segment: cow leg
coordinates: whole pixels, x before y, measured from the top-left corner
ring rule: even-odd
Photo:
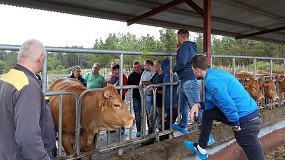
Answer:
[[[96,136],[97,134],[95,136],[91,134],[85,134],[83,133],[85,132],[81,132],[85,135],[82,136],[87,137],[87,141],[85,142],[86,144],[86,150],[84,151],[92,151],[90,150],[94,149],[94,139],[96,139],[97,141],[98,136]],[[82,159],[84,160],[92,160],[92,155],[88,156],[87,156]]]
[[[71,155],[76,153],[75,152],[73,148],[73,146],[71,142],[71,139],[74,137],[72,137],[68,134],[63,133],[62,136],[62,144],[67,155]]]

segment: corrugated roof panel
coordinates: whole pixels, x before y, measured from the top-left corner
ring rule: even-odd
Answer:
[[[282,26],[285,26],[285,12],[283,11],[285,7],[285,0],[212,0],[211,8],[212,14],[212,30],[214,34],[218,34],[234,36],[244,34],[253,33]],[[173,1],[174,0],[40,0],[0,0],[0,4],[6,4],[18,6],[59,12],[87,16],[123,21],[127,21],[132,18],[136,17],[152,10],[152,9]],[[174,28],[187,28],[193,31],[203,31],[203,21],[202,16],[197,13],[189,5],[183,2],[181,4],[168,9],[155,15],[146,18],[135,23],[137,23]],[[284,31],[278,31],[276,32],[258,36],[251,38],[257,38],[260,40],[275,40],[285,42],[285,36]],[[192,1],[202,8],[203,8],[203,0],[194,0]]]

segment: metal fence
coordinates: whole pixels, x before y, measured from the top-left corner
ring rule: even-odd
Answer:
[[[122,139],[121,133],[118,137],[119,141],[115,143],[110,143],[110,132],[107,133],[107,142],[106,146],[100,147],[96,146],[97,148],[87,153],[80,153],[80,135],[81,121],[80,123],[81,115],[81,104],[83,96],[93,90],[86,90],[80,95],[66,91],[54,92],[47,92],[47,59],[46,59],[43,70],[42,74],[44,83],[43,88],[45,95],[50,96],[59,96],[61,103],[62,101],[62,96],[66,94],[70,94],[74,96],[76,100],[76,121],[75,150],[78,158],[88,155],[114,149],[118,149],[118,154],[121,155],[125,146],[134,144],[162,135],[170,134],[170,139],[173,132],[171,128],[166,130],[164,128],[164,116],[162,116],[162,124],[160,132],[155,130],[152,134],[147,134],[146,105],[145,103],[146,91],[151,87],[155,88],[153,92],[154,100],[156,96],[157,87],[163,87],[163,93],[165,93],[165,87],[169,85],[171,89],[170,100],[172,102],[173,85],[180,85],[177,82],[173,83],[173,78],[172,76],[169,83],[157,84],[148,86],[142,89],[138,86],[123,86],[123,74],[124,73],[120,72],[120,83],[117,89],[119,89],[122,96],[122,89],[129,89],[131,93],[130,104],[130,112],[132,112],[133,100],[132,95],[133,89],[140,89],[141,91],[142,111],[141,109],[142,117],[142,137],[135,137],[132,135],[131,128],[129,131],[129,135],[127,139]],[[120,54],[120,70],[123,71],[124,61],[124,55],[141,55],[164,56],[170,56],[170,65],[172,68],[172,64],[174,53],[148,52],[123,51],[109,50],[83,49],[75,48],[46,47],[47,52],[83,53],[98,54]],[[215,64],[215,59],[220,58],[231,59],[231,72],[234,76],[237,70],[236,65],[236,60],[238,59],[251,60],[253,64],[253,75],[256,76],[257,66],[257,60],[265,60],[270,62],[270,68],[269,66],[270,76],[274,75],[272,71],[273,71],[274,61],[283,61],[283,71],[285,71],[285,58],[256,57],[246,56],[236,56],[216,55],[212,55],[211,65]],[[0,50],[11,50],[18,51],[21,46],[11,45],[0,45]],[[61,146],[62,142],[62,130],[59,128],[59,137],[58,148],[59,156],[62,157],[63,155]],[[61,127],[62,123],[62,104],[60,104],[59,109],[59,127]],[[264,105],[277,102],[265,102],[261,105]],[[170,103],[171,105],[170,114],[172,118],[172,103]],[[156,104],[154,102],[152,107],[156,108]],[[164,107],[162,107],[162,113],[165,113]],[[156,115],[154,114],[152,118],[155,119]],[[95,90],[101,90],[99,89],[92,89]],[[172,124],[172,119],[171,120],[170,124]],[[204,97],[202,94],[202,100]],[[179,120],[180,115],[178,115]]]

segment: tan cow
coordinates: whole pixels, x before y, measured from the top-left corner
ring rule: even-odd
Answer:
[[[262,83],[256,81],[253,77],[249,76],[248,76],[244,78],[244,86],[247,91],[255,101],[260,101],[264,99],[265,99],[265,98],[260,89],[262,87]]]
[[[80,138],[80,151],[91,151],[94,147],[94,137],[99,131],[106,130],[112,130],[117,129],[123,127],[128,128],[132,127],[135,123],[134,118],[128,110],[126,106],[119,95],[115,87],[113,85],[104,87],[102,91],[93,91],[86,94],[83,98],[82,103],[82,107],[81,122],[82,126]],[[63,113],[62,118],[62,143],[67,155],[71,155],[75,154],[73,147],[75,139],[75,122],[76,118],[75,99],[72,95],[64,95],[62,102],[63,104],[62,109]],[[65,79],[59,79],[53,82],[48,91],[55,91],[66,90],[74,92],[79,95],[87,88],[83,86],[81,82],[75,79],[71,78],[67,78]],[[56,129],[58,129],[58,118],[59,97],[53,96],[50,99],[50,104],[52,115],[55,125]],[[85,158],[91,160],[91,156]]]
[[[277,96],[276,86],[273,80],[272,79],[268,79],[264,81],[263,85],[264,89],[264,92],[265,98],[270,99],[275,101],[275,100],[279,99],[278,94]]]

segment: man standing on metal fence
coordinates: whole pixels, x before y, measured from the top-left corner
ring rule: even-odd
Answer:
[[[264,153],[258,137],[261,127],[261,121],[259,117],[259,111],[256,103],[247,92],[244,87],[234,76],[227,72],[221,70],[211,69],[205,56],[201,55],[194,57],[191,62],[192,69],[197,78],[205,80],[205,101],[195,104],[190,111],[190,119],[198,116],[199,109],[204,109],[202,119],[201,132],[198,144],[190,141],[185,141],[185,144],[188,149],[194,152],[202,159],[207,159],[208,155],[206,148],[212,128],[213,120],[219,121],[228,125],[231,125],[237,142],[243,149],[249,160],[264,160]]]
[[[179,125],[176,123],[172,125],[173,129],[177,130],[184,134],[188,134],[189,132],[188,127],[187,129],[188,123],[189,106],[188,105],[189,103],[191,108],[195,103],[200,102],[200,92],[199,94],[200,86],[201,82],[198,80],[196,78],[189,63],[189,62],[193,57],[197,55],[197,47],[196,43],[189,41],[189,31],[185,29],[180,29],[177,33],[178,42],[178,46],[176,58],[176,64],[170,72],[172,75],[175,71],[177,73],[178,77],[181,82],[180,93],[179,92],[180,100],[179,104],[181,108],[181,110],[182,118]]]

